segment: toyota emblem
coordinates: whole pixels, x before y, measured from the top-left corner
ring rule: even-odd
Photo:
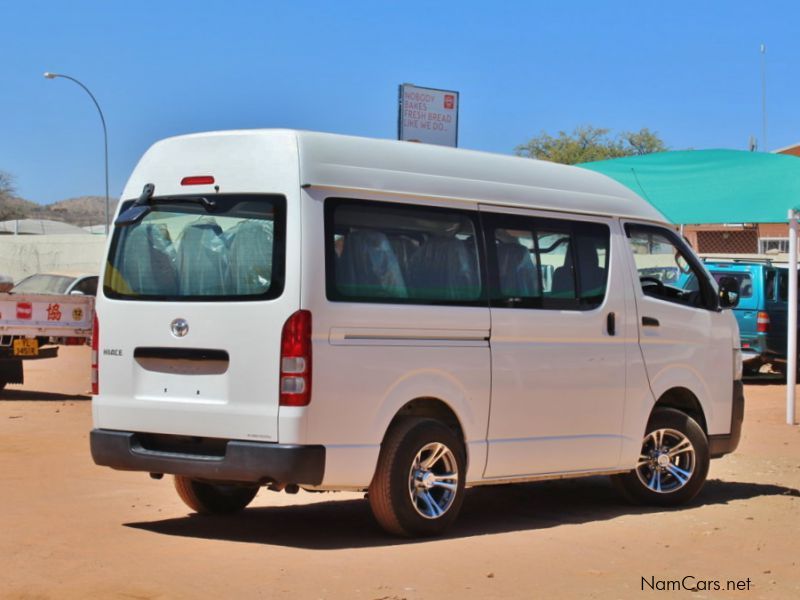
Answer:
[[[189,328],[189,324],[185,319],[181,318],[177,318],[172,321],[171,326],[171,331],[174,336],[179,338],[185,336],[188,332]]]

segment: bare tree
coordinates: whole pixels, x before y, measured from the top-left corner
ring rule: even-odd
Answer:
[[[12,175],[4,171],[0,171],[0,220],[6,220],[25,217],[17,203],[15,196],[15,189]]]
[[[4,171],[0,171],[0,200],[5,200],[8,198],[12,197],[14,192],[13,179],[11,175]]]

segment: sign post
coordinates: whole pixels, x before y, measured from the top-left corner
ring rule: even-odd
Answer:
[[[412,84],[400,84],[399,92],[398,139],[446,146],[457,147],[458,137],[458,119],[459,93],[454,91],[441,90],[416,86]]]
[[[788,214],[789,220],[789,246],[788,299],[787,363],[786,382],[787,387],[786,414],[786,423],[793,426],[796,417],[795,408],[795,401],[797,366],[797,327],[798,293],[797,285],[798,281],[798,243],[798,213],[797,209],[791,209]]]

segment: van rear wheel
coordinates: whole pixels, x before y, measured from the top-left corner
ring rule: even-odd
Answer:
[[[430,536],[442,533],[457,517],[463,502],[465,478],[465,452],[463,442],[445,425],[433,419],[409,418],[399,422],[389,431],[382,445],[378,463],[368,494],[371,509],[377,521],[387,532],[401,536]]]
[[[189,508],[201,514],[229,514],[241,511],[253,500],[259,490],[258,486],[212,484],[195,480],[187,477],[175,475],[174,480],[175,487],[179,496]]]
[[[699,424],[687,414],[674,409],[665,408],[654,411],[648,424],[636,468],[628,473],[611,477],[616,488],[629,500],[635,503],[665,506],[673,506],[687,502],[696,496],[705,482],[709,466],[709,455],[707,438]]]

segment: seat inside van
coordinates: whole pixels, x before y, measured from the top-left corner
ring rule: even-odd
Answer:
[[[473,298],[481,286],[478,278],[477,263],[473,243],[460,240],[456,237],[430,236],[420,247],[414,255],[410,264],[410,274],[413,290],[413,298],[434,298],[458,300]]]
[[[222,235],[222,229],[213,217],[201,217],[186,227],[182,233],[179,241],[178,256],[180,277],[179,286],[182,295],[224,295],[226,291],[226,277],[229,261],[227,245]]]
[[[541,296],[538,273],[531,259],[531,251],[520,243],[512,242],[499,242],[497,246],[498,264],[498,273],[501,293],[506,296],[526,298]]]
[[[132,294],[156,294],[170,296],[178,293],[178,279],[176,265],[177,254],[167,226],[163,224],[144,224],[139,227],[126,230],[127,238],[125,242],[127,250],[121,261],[119,274]]]
[[[357,230],[349,233],[344,239],[344,245],[341,256],[337,263],[336,276],[338,287],[349,294],[359,296],[384,297],[398,297],[403,298],[408,296],[406,284],[396,254],[387,236],[382,232],[363,230]]]
[[[228,283],[231,292],[240,295],[260,294],[269,288],[272,276],[273,232],[273,226],[271,222],[265,222],[261,220],[247,220],[240,223],[226,232],[224,237],[228,240],[229,250]]]

